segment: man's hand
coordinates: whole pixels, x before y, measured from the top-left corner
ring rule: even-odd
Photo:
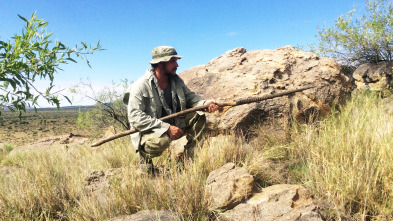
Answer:
[[[168,129],[167,133],[170,138],[170,139],[175,140],[179,139],[180,138],[181,138],[184,133],[181,129],[175,126],[170,125],[169,129]]]
[[[208,99],[210,100],[206,100],[204,103],[204,105],[209,105],[209,107],[205,110],[209,113],[215,112],[215,111],[220,109],[220,108],[217,104],[216,106],[216,101],[213,99]]]

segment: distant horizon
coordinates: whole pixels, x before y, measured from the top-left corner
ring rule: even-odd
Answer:
[[[48,110],[58,110],[71,109],[88,108],[92,108],[96,105],[71,105],[67,106],[60,106],[60,109],[57,109],[57,107],[36,107],[37,109],[37,111]],[[26,107],[26,111],[34,111],[34,107]],[[10,109],[6,107],[3,111],[10,112],[12,111]],[[19,112],[17,111],[15,110],[15,112]]]

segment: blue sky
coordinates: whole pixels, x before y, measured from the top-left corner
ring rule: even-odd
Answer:
[[[178,72],[203,64],[233,48],[244,47],[249,51],[253,50],[272,49],[287,45],[302,46],[316,42],[315,36],[319,27],[325,25],[332,26],[339,15],[344,15],[356,5],[361,6],[365,0],[282,0],[270,1],[266,0],[236,1],[232,0],[224,1],[205,0],[191,1],[176,1],[154,0],[136,1],[114,0],[110,1],[96,0],[70,0],[64,1],[36,0],[0,0],[0,40],[8,40],[16,33],[20,33],[24,25],[17,15],[28,17],[35,11],[39,18],[46,20],[49,24],[47,29],[52,32],[54,37],[68,46],[73,46],[81,41],[94,45],[99,41],[105,50],[88,57],[92,68],[80,62],[61,66],[64,71],[58,72],[55,77],[55,85],[60,88],[66,88],[79,82],[81,78],[89,78],[92,83],[98,87],[126,78],[131,81],[135,80],[145,72],[151,59],[151,50],[155,47],[161,45],[174,46],[183,59],[180,60]],[[79,100],[75,99],[73,104],[79,104]]]

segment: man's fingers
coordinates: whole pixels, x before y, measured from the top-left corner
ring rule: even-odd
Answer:
[[[178,139],[183,135],[183,131],[179,128],[171,125],[168,131],[168,133],[169,137],[173,140],[177,140]]]
[[[209,105],[209,107],[207,109],[208,112],[211,113],[216,111],[219,110],[220,107],[219,106],[215,104],[213,104]]]

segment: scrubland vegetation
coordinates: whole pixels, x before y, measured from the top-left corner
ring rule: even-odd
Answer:
[[[28,144],[45,137],[51,136],[62,135],[67,133],[71,133],[83,135],[91,135],[93,131],[86,129],[82,129],[76,125],[76,121],[78,117],[78,113],[83,113],[90,110],[88,109],[78,111],[74,109],[72,110],[47,110],[35,112],[34,110],[26,111],[20,118],[18,113],[7,111],[0,114],[0,124],[1,128],[0,133],[0,143],[3,143],[14,146],[19,146]],[[96,127],[95,130],[99,130]],[[96,132],[95,135],[99,135]]]
[[[76,53],[58,42],[52,53],[43,47],[44,41],[24,45],[28,48],[21,48],[19,44],[1,42],[0,50],[13,50],[14,54],[5,53],[0,62],[7,64],[0,76],[26,76],[21,83],[10,77],[2,85],[9,93],[0,100],[1,124],[1,139],[13,142],[0,147],[0,220],[102,220],[147,209],[169,210],[184,220],[206,220],[212,215],[208,208],[209,196],[204,193],[205,180],[210,172],[231,161],[247,169],[254,177],[258,186],[263,187],[279,183],[296,183],[304,186],[311,191],[315,198],[327,205],[322,212],[326,220],[393,220],[393,113],[384,106],[381,97],[369,92],[357,94],[343,106],[332,112],[331,116],[311,124],[294,123],[288,132],[289,137],[279,137],[269,134],[262,128],[256,128],[257,137],[249,142],[230,134],[207,138],[198,144],[193,160],[187,160],[181,172],[169,150],[153,162],[163,170],[158,177],[149,176],[139,164],[139,158],[127,137],[110,142],[95,149],[90,148],[89,144],[72,148],[58,147],[28,151],[17,151],[20,144],[33,141],[49,132],[53,135],[72,132],[72,128],[63,128],[76,122],[59,117],[50,120],[33,116],[29,119],[19,119],[4,120],[7,115],[3,108],[13,106],[22,113],[29,102],[35,107],[37,99],[29,93],[29,82],[35,82],[29,76],[52,77],[58,65],[71,61],[70,53],[80,54],[87,48],[86,43]],[[319,30],[320,43],[315,51],[321,55],[335,58],[349,65],[358,65],[371,62],[392,61],[392,35],[393,5],[390,0],[366,1],[366,14],[353,17],[355,9],[337,19],[333,28],[324,27]],[[99,187],[93,193],[86,185],[88,175],[97,170],[107,171],[113,168],[117,169],[106,185]],[[26,23],[26,33],[17,38],[27,42],[34,35],[37,25],[47,26],[33,14],[29,22],[21,16]],[[19,59],[24,59],[23,53],[33,53],[30,64],[38,68],[38,63],[49,70],[43,73],[39,70],[33,70],[27,65],[19,65]],[[35,43],[43,53],[36,57],[31,48]],[[60,105],[56,95],[45,97],[51,103]],[[68,56],[56,57],[56,51],[69,51]],[[53,63],[46,62],[49,54],[53,54]],[[14,69],[15,64],[26,69]],[[81,115],[80,119],[85,119],[91,115]],[[101,49],[99,43],[93,50]],[[31,128],[26,132],[19,128]],[[23,112],[24,118],[29,115]]]
[[[382,104],[382,99],[370,92],[357,95],[338,111],[333,111],[331,116],[313,124],[297,124],[290,131],[290,138],[268,136],[263,129],[258,129],[259,137],[247,143],[231,135],[208,138],[197,147],[194,159],[186,162],[183,170],[179,171],[178,166],[169,151],[155,160],[155,164],[163,169],[158,177],[150,177],[139,165],[139,159],[127,137],[113,141],[95,149],[91,149],[88,145],[70,148],[56,148],[26,152],[20,152],[4,147],[0,153],[0,220],[32,220],[41,219],[52,220],[56,219],[67,220],[102,220],[147,209],[163,209],[171,211],[186,220],[205,220],[211,215],[207,208],[209,196],[205,195],[204,189],[205,181],[209,173],[228,162],[233,162],[245,168],[254,176],[259,188],[278,183],[299,183],[311,190],[316,199],[323,200],[329,205],[324,214],[327,219],[353,218],[357,220],[391,220],[393,216],[393,177],[392,173],[393,121],[392,113],[385,110]],[[107,170],[112,168],[118,168],[116,175],[111,176],[107,185],[93,192],[87,191],[85,178],[95,170]]]

